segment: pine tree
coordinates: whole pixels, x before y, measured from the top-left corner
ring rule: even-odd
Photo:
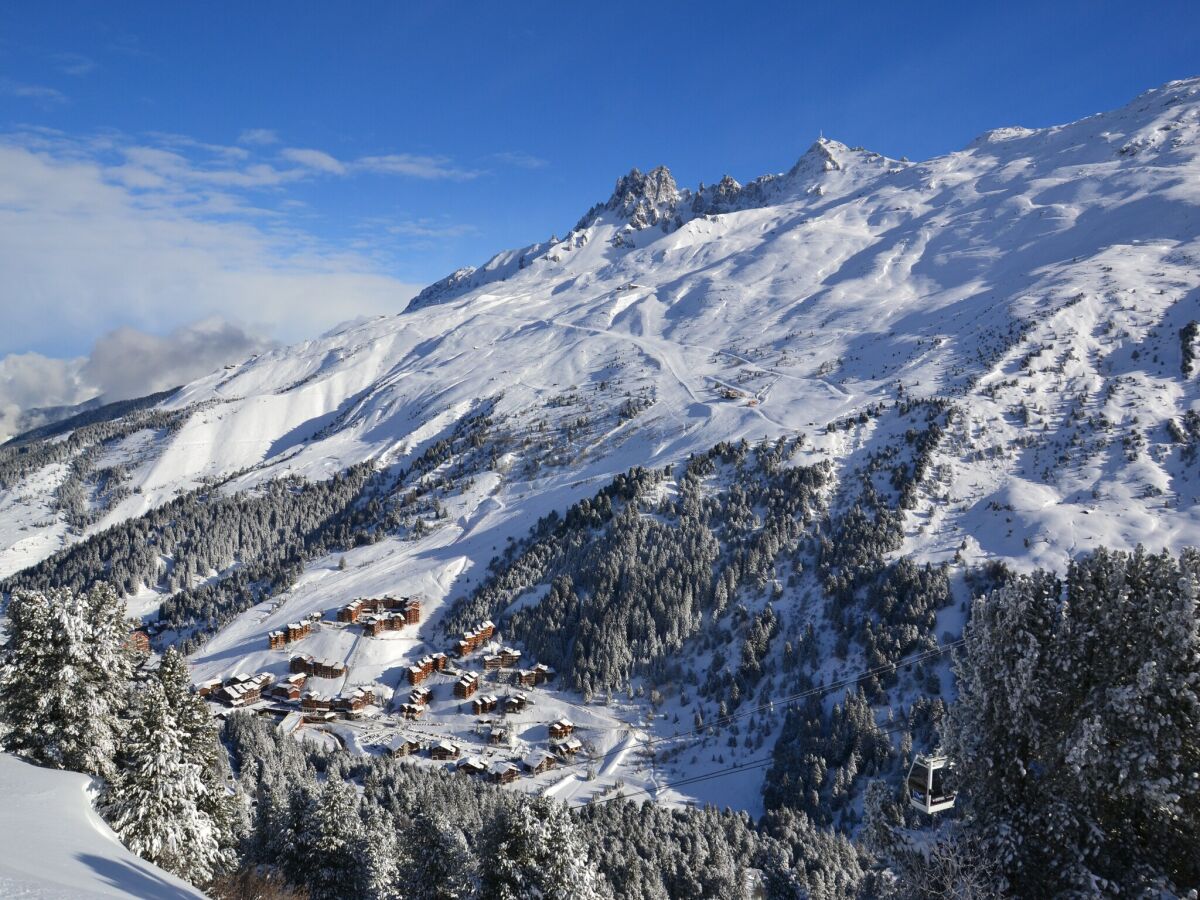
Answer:
[[[501,815],[493,822],[488,865],[484,870],[482,896],[487,900],[596,900],[611,896],[607,885],[592,863],[578,829],[565,806],[545,798],[538,798],[531,801],[519,800],[514,808]]]
[[[463,832],[446,821],[443,816],[426,813],[417,815],[406,832],[407,842],[412,848],[411,860],[403,880],[403,895],[410,900],[466,900],[479,894],[479,861],[475,856]]]
[[[199,808],[205,792],[201,765],[187,758],[180,731],[161,682],[152,677],[139,692],[134,719],[123,748],[121,773],[105,806],[110,823],[122,841],[132,852],[194,883],[203,884],[210,880],[220,857],[216,830],[210,817]]]
[[[1189,549],[1177,561],[1164,554],[1152,556],[1139,550],[1131,555],[1100,551],[1071,565],[1064,583],[1042,572],[1015,580],[975,605],[962,656],[957,662],[958,699],[945,726],[947,747],[956,759],[965,796],[967,834],[1002,865],[1002,874],[1015,893],[1086,892],[1100,885],[1120,894],[1184,890],[1200,885],[1200,856],[1194,850],[1200,823],[1200,554]]]
[[[124,604],[110,588],[101,584],[85,595],[66,590],[15,593],[8,609],[10,625],[3,669],[0,673],[0,712],[10,729],[4,737],[5,748],[41,763],[106,778],[114,775],[113,759],[121,733],[120,715],[125,705],[127,684],[132,674],[132,660],[126,645],[132,623],[126,618]]]
[[[231,792],[227,786],[232,780],[226,753],[219,743],[217,728],[205,703],[191,690],[189,669],[186,660],[172,647],[165,652],[155,673],[163,688],[168,708],[173,712],[184,757],[188,761],[199,766],[204,790],[198,801],[199,810],[212,821],[222,853],[224,868],[232,867],[236,861],[235,846],[248,827],[246,805],[238,792]]]
[[[358,799],[353,785],[331,773],[313,807],[306,831],[301,836],[303,884],[308,887],[312,900],[338,900],[342,898],[366,896],[366,881],[360,862],[360,850],[363,834]]]

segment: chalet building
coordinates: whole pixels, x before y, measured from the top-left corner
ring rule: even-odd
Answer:
[[[306,712],[317,711],[331,711],[332,707],[332,698],[326,695],[313,691],[309,691],[303,694],[301,701],[301,709]]]
[[[399,735],[393,737],[386,746],[389,754],[394,757],[404,757],[416,754],[420,751],[421,745],[416,739]]]
[[[324,660],[317,660],[310,656],[304,655],[293,655],[289,663],[289,672],[293,674],[302,673],[311,677],[328,678],[340,678],[346,676],[347,668],[343,662]]]
[[[492,764],[488,771],[488,780],[496,784],[507,784],[519,779],[520,773],[517,766],[509,762],[505,762],[497,761]]]
[[[582,742],[576,737],[572,736],[554,745],[553,750],[558,754],[565,759],[573,758],[582,748]]]
[[[464,633],[462,638],[457,645],[458,656],[464,657],[475,651],[494,636],[495,628],[494,624],[489,620],[484,620],[475,630]]]
[[[569,719],[564,717],[549,724],[548,729],[550,739],[555,740],[567,738],[573,733],[575,726]]]
[[[426,711],[426,706],[410,702],[402,704],[400,709],[402,717],[407,720],[418,720],[423,716]]]
[[[528,697],[523,693],[518,693],[506,698],[504,704],[504,712],[507,714],[519,713],[528,707],[529,703]]]
[[[449,658],[445,652],[438,652],[431,655],[434,671],[440,672],[445,670],[449,662]]]
[[[403,612],[390,612],[377,615],[370,615],[362,618],[363,634],[370,637],[378,636],[383,633],[401,631],[408,623]]]
[[[416,597],[405,598],[403,609],[406,618],[407,624],[414,625],[418,624],[420,619],[420,610],[421,606],[420,599]]]
[[[481,715],[493,712],[497,709],[498,703],[498,698],[494,695],[486,695],[486,696],[472,698],[472,713],[475,715]]]
[[[497,726],[491,728],[488,737],[488,744],[494,746],[501,746],[508,743],[511,732],[506,728]]]
[[[456,765],[456,771],[466,774],[475,775],[482,775],[487,771],[487,767],[483,760],[477,756],[471,756],[463,759]]]
[[[281,649],[285,649],[287,642],[287,637],[285,632],[278,630],[268,632],[268,645],[270,650]]]
[[[408,680],[411,685],[418,685],[430,675],[434,670],[436,660],[431,656],[425,656],[407,670],[407,674]]]
[[[537,685],[536,674],[533,670],[522,669],[518,671],[516,680],[519,685],[523,687],[533,687]]]
[[[492,654],[483,656],[483,665],[485,671],[498,671],[501,667],[501,657],[497,654]]]
[[[511,647],[504,647],[499,653],[501,668],[512,668],[518,665],[522,656],[521,651]]]
[[[338,609],[336,617],[339,622],[351,624],[361,621],[366,625],[366,617],[374,617],[378,620],[394,620],[388,627],[380,630],[398,630],[405,625],[418,624],[420,616],[420,599],[415,597],[398,598],[389,595],[377,598],[358,598]]]
[[[348,692],[335,697],[332,702],[332,710],[345,714],[351,717],[358,717],[367,707],[376,704],[376,698],[373,691],[364,687],[357,687]]]
[[[125,649],[132,654],[139,656],[148,656],[151,651],[149,634],[144,630],[139,628],[131,631],[125,643]]]
[[[475,694],[479,687],[481,679],[479,673],[467,672],[462,675],[454,685],[454,695],[462,699],[469,699]]]
[[[538,663],[533,668],[535,676],[535,684],[540,685],[549,680],[553,677],[553,670],[547,665],[543,663]]]
[[[194,686],[194,691],[199,697],[206,698],[213,694],[222,687],[222,683],[221,679],[209,679]]]
[[[409,702],[416,705],[425,706],[430,702],[432,695],[432,691],[426,687],[417,687],[409,694]]]
[[[336,614],[336,618],[338,622],[349,624],[356,623],[364,611],[364,605],[362,600],[356,599],[338,609]]]
[[[271,687],[267,692],[269,697],[276,700],[293,702],[301,700],[304,685],[307,679],[306,675],[302,673],[290,674]]]
[[[235,675],[225,681],[222,687],[212,692],[211,696],[231,708],[242,708],[258,702],[262,699],[263,692],[270,686],[274,679],[270,674],[261,673],[253,676],[241,674]]]
[[[540,774],[556,767],[557,761],[553,755],[544,751],[533,751],[525,757],[522,761],[523,766],[533,775]]]
[[[449,741],[441,740],[434,744],[430,748],[430,758],[437,760],[448,760],[457,758],[460,752],[458,747]]]

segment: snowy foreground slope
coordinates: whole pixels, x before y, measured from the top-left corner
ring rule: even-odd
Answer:
[[[77,898],[133,897],[160,900],[185,900],[203,897],[196,889],[124,849],[108,827],[92,809],[87,791],[89,779],[83,775],[40,768],[5,754],[0,754],[0,889],[0,897],[36,900],[73,900]]]
[[[426,599],[421,631],[370,641],[347,629],[323,629],[296,649],[349,663],[348,683],[398,684],[406,665],[447,641],[437,628],[447,604],[478,583],[489,560],[542,516],[591,495],[632,466],[663,467],[726,440],[805,436],[798,463],[831,462],[838,485],[896,438],[896,425],[878,410],[907,398],[946,398],[954,407],[905,522],[902,554],[923,560],[1053,567],[1094,546],[1172,548],[1200,544],[1200,514],[1192,455],[1200,434],[1185,416],[1200,406],[1188,324],[1200,317],[1200,79],[1148,91],[1120,110],[1048,129],[1003,128],[987,133],[961,151],[916,164],[822,139],[788,173],[682,191],[665,169],[629,174],[563,238],[500,254],[478,270],[463,269],[426,290],[396,315],[355,323],[302,344],[256,357],[190,384],[159,406],[179,419],[173,428],[145,429],[105,444],[88,464],[92,473],[120,466],[126,490],[109,503],[94,485],[92,534],[208,483],[231,495],[291,474],[322,481],[365,459],[400,471],[483,412],[493,421],[483,456],[417,529],[307,564],[295,588],[246,612],[193,655],[197,679],[255,671],[286,672],[287,655],[266,649],[265,633],[358,596],[418,593]],[[0,576],[11,575],[76,540],[53,497],[71,471],[61,459],[28,472],[0,495]],[[541,723],[564,713],[583,726],[617,778],[653,785],[656,774],[619,769],[636,737],[637,709],[580,704],[579,697],[557,691],[520,728],[524,748],[545,737]],[[695,787],[690,796],[757,809],[761,770]],[[420,734],[471,739],[440,698]],[[522,786],[582,799],[585,785],[547,776]],[[138,614],[153,614],[164,594],[146,587],[130,603]],[[353,745],[386,736],[382,725],[339,737]],[[800,610],[800,599],[785,592],[780,608]]]

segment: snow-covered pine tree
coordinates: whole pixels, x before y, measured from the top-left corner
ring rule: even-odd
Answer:
[[[450,824],[443,816],[421,813],[416,816],[406,830],[406,842],[411,848],[411,861],[402,877],[403,896],[409,900],[466,900],[479,895],[479,862],[461,829]]]
[[[8,609],[10,625],[3,669],[0,673],[0,713],[8,726],[4,739],[5,748],[44,764],[107,778],[114,776],[114,759],[121,731],[121,718],[133,663],[125,644],[132,626],[122,600],[107,585],[97,585],[86,595],[63,589],[48,592],[16,591]]]
[[[481,896],[487,900],[600,900],[611,896],[608,886],[592,862],[577,826],[564,805],[540,797],[530,801],[521,798],[513,808],[498,816],[490,826],[489,863],[484,869]]]
[[[174,715],[184,758],[200,767],[204,791],[197,801],[200,810],[211,819],[222,854],[222,868],[231,868],[236,862],[235,846],[249,828],[246,805],[239,793],[230,791],[227,786],[232,781],[227,755],[219,741],[217,728],[206,705],[191,689],[191,678],[186,660],[173,646],[164,653],[155,674],[162,685],[168,706]]]
[[[161,682],[152,677],[138,693],[134,719],[123,747],[120,774],[105,807],[111,825],[126,846],[136,854],[198,885],[209,881],[221,856],[213,820],[199,808],[205,792],[201,765],[187,759],[179,728]]]
[[[390,815],[377,805],[371,805],[366,808],[363,818],[363,838],[359,846],[360,865],[363,875],[364,899],[369,900],[400,900],[408,895],[400,891],[398,882],[399,872],[408,862],[406,854],[402,852],[395,823]]]
[[[312,808],[305,831],[300,835],[299,858],[302,882],[308,889],[312,900],[340,900],[370,896],[366,892],[367,881],[361,862],[360,848],[364,836],[357,794],[352,783],[330,774]]]
[[[1020,895],[1102,891],[1115,894],[1172,893],[1200,887],[1200,857],[1194,846],[1200,827],[1200,583],[1200,553],[1188,549],[1177,561],[1165,554],[1151,555],[1139,550],[1130,555],[1102,550],[1071,564],[1065,583],[1043,572],[1016,579],[975,604],[963,652],[956,664],[958,695],[945,727],[946,746],[957,762],[967,816],[963,827],[999,865],[1008,888]]]

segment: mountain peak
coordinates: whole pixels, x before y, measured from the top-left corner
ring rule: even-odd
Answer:
[[[604,207],[628,221],[636,230],[659,224],[674,217],[680,197],[679,189],[669,169],[664,166],[659,166],[644,174],[635,167],[628,174],[618,178],[612,195]]]

